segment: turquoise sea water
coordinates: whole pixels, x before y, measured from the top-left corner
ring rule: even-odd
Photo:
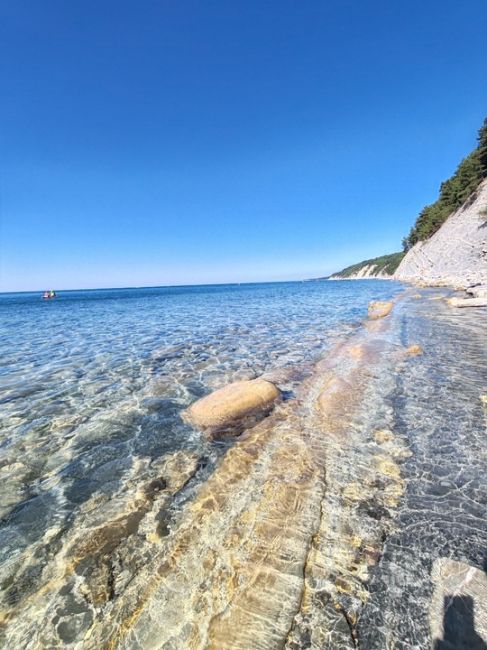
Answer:
[[[28,599],[34,599],[61,556],[75,524],[88,530],[98,522],[98,505],[125,495],[130,484],[135,491],[142,467],[145,481],[151,474],[151,464],[178,450],[191,451],[204,460],[207,473],[224,446],[209,442],[180,418],[181,411],[199,397],[231,381],[253,377],[284,368],[305,368],[365,317],[369,300],[390,298],[402,289],[399,284],[383,281],[356,282],[320,282],[180,287],[60,292],[54,301],[42,301],[40,293],[1,295],[0,452],[1,503],[0,546],[0,579],[2,583],[2,608],[10,616]],[[68,631],[63,641],[74,640],[77,633]],[[204,470],[195,480],[205,480]],[[292,392],[292,380],[285,388]]]
[[[359,342],[375,331],[361,326],[370,300],[392,298],[405,288],[396,282],[365,281],[288,283],[61,292],[55,301],[42,301],[40,293],[0,295],[0,610],[0,648],[98,648],[131,617],[143,578],[164,564],[167,548],[204,485],[233,443],[232,439],[211,441],[181,418],[182,411],[201,396],[234,380],[264,376],[276,382],[284,393],[285,427],[310,427],[313,396],[300,407],[298,384],[313,373],[315,362],[345,336]],[[379,562],[369,568],[368,599],[362,608],[356,629],[361,649],[376,650],[389,647],[430,648],[430,610],[435,562],[449,558],[480,568],[485,564],[485,444],[486,310],[454,310],[444,301],[445,289],[405,290],[388,320],[378,323],[384,354],[369,372],[366,397],[349,425],[355,446],[345,446],[336,467],[331,447],[323,509],[346,531],[354,524],[362,537],[376,525],[386,530]],[[389,427],[407,452],[400,464],[405,490],[394,514],[378,507],[370,495],[341,521],[341,486],[361,479],[369,486],[367,454],[383,453],[373,442],[374,431]],[[156,597],[146,609],[152,619],[147,639],[165,625],[173,641],[168,645],[146,643],[139,627],[127,635],[121,647],[142,650],[152,647],[184,648],[187,630],[168,625],[173,597],[176,620],[200,587],[196,579],[193,592],[173,592],[165,605]],[[341,615],[332,601],[315,602],[315,614],[328,620],[333,631],[332,649],[355,647],[348,625],[333,627]],[[420,344],[424,354],[401,361],[405,347]],[[215,543],[211,535],[202,546]],[[299,648],[308,647],[305,635]]]
[[[39,483],[46,472],[62,472],[63,494],[71,481],[64,450],[69,447],[77,459],[91,455],[85,467],[104,466],[107,461],[104,454],[96,455],[111,440],[127,449],[123,455],[160,454],[167,448],[186,444],[186,438],[194,436],[177,417],[179,411],[200,396],[234,379],[255,377],[272,369],[312,360],[322,354],[336,335],[365,317],[368,300],[392,297],[400,286],[389,282],[318,282],[61,292],[56,300],[42,301],[40,294],[7,294],[0,297],[2,371],[0,377],[2,413],[1,430],[2,465],[33,455],[26,481],[21,481],[16,492],[2,508],[4,516],[13,505],[44,491]],[[123,467],[113,471],[118,480],[123,474]],[[76,472],[78,482],[84,473],[80,466]],[[77,502],[83,496],[77,491]]]

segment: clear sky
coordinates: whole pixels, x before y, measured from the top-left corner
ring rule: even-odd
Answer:
[[[483,0],[172,0],[14,0],[0,0],[0,89],[1,291],[292,279],[320,276],[365,258],[398,250],[420,208],[436,198],[439,183],[452,173],[460,159],[475,146],[477,131],[487,112],[487,2]]]

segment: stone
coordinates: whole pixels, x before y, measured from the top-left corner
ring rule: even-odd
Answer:
[[[451,298],[447,301],[450,306],[461,308],[468,307],[487,307],[487,298]]]
[[[482,298],[487,299],[487,286],[486,286],[479,285],[477,286],[470,287],[466,289],[466,293],[475,298]]]
[[[387,429],[379,429],[381,430],[376,430],[373,435],[375,440],[378,444],[382,444],[394,440],[394,436],[393,432]]]
[[[406,351],[408,355],[413,356],[415,356],[423,354],[423,350],[421,346],[416,344],[408,347]]]
[[[390,301],[373,301],[369,303],[368,310],[368,315],[370,319],[374,320],[385,317],[392,311],[393,307],[393,303]]]
[[[251,418],[255,420],[260,419],[269,413],[281,394],[278,388],[272,383],[259,377],[258,379],[234,382],[200,399],[187,409],[184,414],[184,418],[195,426],[204,430],[222,430],[230,428]]]

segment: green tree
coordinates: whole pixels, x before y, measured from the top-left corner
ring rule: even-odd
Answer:
[[[479,129],[478,140],[479,159],[481,170],[483,177],[487,177],[487,116],[484,120],[483,126]]]
[[[434,203],[423,208],[417,218],[408,236],[403,239],[403,249],[407,252],[415,243],[429,238],[437,231],[448,217],[464,203],[475,191],[482,180],[487,177],[487,118],[485,118],[483,125],[479,131],[477,148],[462,160],[454,174],[440,185],[439,199]]]

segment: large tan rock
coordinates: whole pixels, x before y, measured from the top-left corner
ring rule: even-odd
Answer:
[[[373,301],[369,303],[368,310],[368,315],[370,319],[375,320],[387,316],[391,311],[393,307],[393,303],[389,301]]]
[[[250,380],[234,382],[200,399],[187,409],[184,415],[186,419],[199,428],[206,430],[224,430],[252,418],[254,420],[267,415],[281,395],[279,389],[272,383],[263,379]]]

